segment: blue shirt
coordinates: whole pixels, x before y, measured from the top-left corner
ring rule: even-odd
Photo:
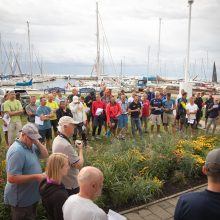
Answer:
[[[40,117],[42,115],[46,115],[50,114],[51,110],[49,107],[45,106],[40,106],[37,108],[36,115]],[[44,125],[39,125],[39,130],[44,130],[49,129],[51,128],[51,124],[50,120],[45,120],[43,124]]]
[[[169,109],[173,108],[175,104],[175,100],[174,99],[170,99],[170,100],[165,99],[164,101],[163,99],[163,107],[165,108],[169,108]],[[173,112],[173,110],[169,110],[171,111],[163,111],[169,114],[172,114]]]
[[[38,174],[42,173],[42,171],[39,160],[40,153],[38,149],[35,145],[32,146],[32,150],[18,140],[16,140],[10,147],[7,153],[6,158],[6,171],[12,175],[23,175]],[[28,183],[16,184],[7,182],[4,193],[4,203],[12,206],[25,207],[32,205],[40,200],[39,189],[38,190],[39,184],[37,181],[26,182]]]
[[[174,217],[174,220],[219,220],[220,218],[220,193],[214,192],[207,190],[206,190],[202,192],[195,192],[184,194],[181,196],[176,206]]]

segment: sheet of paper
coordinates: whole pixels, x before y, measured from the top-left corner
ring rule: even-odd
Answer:
[[[4,114],[3,118],[2,118],[7,125],[9,125],[10,121],[10,118],[8,114]]]
[[[108,220],[127,220],[127,218],[117,213],[110,209],[108,213]]]
[[[99,116],[100,115],[102,114],[103,110],[104,109],[98,108],[97,109],[95,115]]]
[[[36,116],[35,117],[35,124],[39,125],[43,125],[44,123],[45,122],[41,120],[40,117]]]

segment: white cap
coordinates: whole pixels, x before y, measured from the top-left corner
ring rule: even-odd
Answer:
[[[78,124],[78,122],[74,121],[72,117],[68,116],[64,116],[62,117],[61,117],[58,123],[59,126],[62,126],[70,124]]]
[[[78,96],[73,96],[72,102],[75,103],[79,102],[79,100]]]

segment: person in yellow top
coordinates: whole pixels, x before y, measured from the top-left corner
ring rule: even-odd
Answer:
[[[53,94],[49,94],[48,96],[48,100],[46,104],[46,106],[50,108],[52,112],[52,116],[50,118],[51,124],[53,128],[54,134],[54,136],[57,136],[57,129],[58,123],[56,113],[56,111],[59,107],[56,101],[54,101],[54,97]]]
[[[21,116],[24,112],[20,101],[16,99],[15,91],[10,91],[9,94],[9,98],[8,100],[4,102],[4,112],[9,115],[8,124],[8,139],[9,147],[14,141],[14,132],[18,138],[22,127]]]

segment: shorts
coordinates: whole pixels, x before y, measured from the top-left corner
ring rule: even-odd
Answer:
[[[208,125],[212,125],[213,124],[215,126],[219,125],[218,124],[218,122],[219,118],[217,117],[215,118],[208,118],[208,122],[207,123]]]
[[[152,125],[160,125],[161,123],[161,114],[158,115],[152,114],[151,113],[150,118]]]
[[[51,124],[53,128],[53,131],[56,132],[57,132],[58,128],[57,130],[58,123],[57,119],[53,120],[50,120]]]
[[[49,129],[41,130],[39,130],[39,133],[41,137],[40,140],[40,142],[45,142],[45,138],[47,140],[52,139],[52,131],[50,127]]]
[[[206,109],[205,116],[205,118],[208,119],[209,113]]]
[[[128,115],[126,114],[121,114],[118,119],[118,128],[126,128],[128,123]]]
[[[190,120],[191,122],[190,124],[187,118],[187,125],[190,126],[192,127],[190,128],[195,128],[196,126],[196,119]]]
[[[114,122],[114,125],[115,123],[114,128],[116,128],[118,123],[118,119],[112,118],[110,118],[110,123],[113,124]]]
[[[167,125],[169,124],[174,125],[174,115],[173,114],[169,114],[165,112],[163,114],[163,122],[166,126]]]
[[[180,124],[186,124],[186,115],[180,115],[179,121],[180,119]]]

